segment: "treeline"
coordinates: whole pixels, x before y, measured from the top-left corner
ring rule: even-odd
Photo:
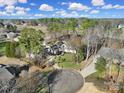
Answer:
[[[65,23],[71,20],[76,20],[76,22],[80,24],[80,22],[81,22],[86,19],[95,20],[99,21],[97,22],[103,22],[101,21],[105,22],[104,21],[112,23],[124,23],[124,20],[123,22],[124,19],[111,19],[112,18],[108,19],[110,18],[106,19],[97,19],[93,18],[95,19],[91,18],[42,18],[40,19],[1,19],[0,22],[6,22],[6,21],[8,22],[12,22],[14,24],[20,24],[27,23],[29,25],[36,25],[40,24],[45,25],[52,24],[50,23],[55,22],[59,23],[57,22],[61,23]]]

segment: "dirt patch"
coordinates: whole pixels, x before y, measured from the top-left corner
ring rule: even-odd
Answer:
[[[19,59],[13,58],[9,58],[5,56],[1,57],[0,58],[0,64],[7,64],[5,65],[10,64],[21,65],[28,64],[26,62],[22,61]]]
[[[84,85],[77,93],[107,93],[107,92],[99,90],[98,89],[92,82],[86,82]]]

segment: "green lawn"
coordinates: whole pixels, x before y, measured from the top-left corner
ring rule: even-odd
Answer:
[[[6,54],[5,53],[5,44],[7,43],[0,43],[0,55]]]
[[[55,59],[56,63],[58,63],[58,65],[64,68],[72,68],[76,69],[80,68],[80,64],[77,64],[75,61],[75,55],[73,54],[66,53],[63,55],[57,56]]]

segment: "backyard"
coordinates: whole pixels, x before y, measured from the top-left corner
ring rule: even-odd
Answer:
[[[55,61],[56,62],[57,62],[60,67],[67,68],[79,69],[81,65],[79,64],[81,63],[76,63],[75,56],[75,54],[67,53],[63,54],[65,55],[56,56]]]

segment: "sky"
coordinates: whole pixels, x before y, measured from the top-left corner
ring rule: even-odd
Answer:
[[[51,17],[60,18],[70,18],[72,17],[77,18],[81,17],[96,18],[124,18],[124,0],[0,0],[0,19],[29,19],[46,18],[53,18]]]

